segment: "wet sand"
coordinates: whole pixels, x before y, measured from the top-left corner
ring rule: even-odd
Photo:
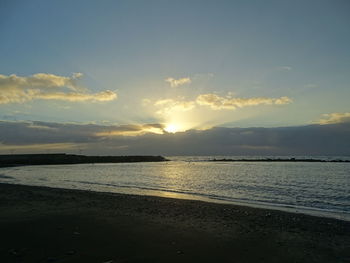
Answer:
[[[0,262],[148,262],[350,262],[350,222],[270,210],[231,205],[210,203],[199,201],[143,196],[139,196],[26,186],[0,184]]]

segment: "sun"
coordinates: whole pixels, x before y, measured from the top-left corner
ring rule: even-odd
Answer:
[[[179,131],[180,129],[179,125],[173,124],[175,123],[169,123],[171,124],[167,124],[164,129],[166,132],[171,133],[175,133]]]

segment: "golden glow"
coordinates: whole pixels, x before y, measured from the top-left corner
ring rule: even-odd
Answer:
[[[76,149],[82,147],[84,147],[84,144],[68,143],[54,143],[38,144],[18,145],[5,145],[1,143],[0,144],[0,152],[7,153],[5,152],[12,151],[17,151],[21,153],[24,152],[42,151],[51,150],[65,150]]]
[[[151,127],[147,127],[145,128],[141,128],[138,130],[113,130],[104,132],[100,132],[94,134],[97,136],[120,136],[135,136],[142,135],[148,133],[163,134],[163,130],[161,128]]]
[[[172,123],[168,124],[167,124],[164,129],[166,132],[171,133],[175,133],[180,131],[181,130],[179,125]]]

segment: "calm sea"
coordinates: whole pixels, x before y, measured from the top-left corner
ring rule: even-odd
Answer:
[[[202,157],[195,157],[167,157],[173,161],[158,163],[89,164],[13,167],[0,169],[0,182],[7,183],[79,189],[98,191],[162,196],[189,199],[198,199],[213,202],[227,202],[286,210],[294,212],[313,214],[334,217],[350,221],[350,163],[327,163],[257,162],[208,162],[209,159],[218,158],[245,158],[243,157],[217,157],[212,156]],[[325,157],[321,159],[330,159]]]

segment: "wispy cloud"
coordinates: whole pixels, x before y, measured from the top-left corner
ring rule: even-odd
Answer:
[[[164,126],[161,124],[131,124],[133,125],[128,125],[112,126],[103,128],[103,131],[99,131],[94,134],[97,136],[102,136],[106,137],[115,136],[133,136],[142,135],[148,133],[163,134],[164,132]]]
[[[271,98],[264,97],[246,98],[233,98],[229,96],[223,97],[219,96],[215,94],[210,93],[208,94],[202,94],[197,97],[196,101],[199,105],[208,106],[214,110],[223,110],[221,109],[231,110],[248,106],[265,105],[279,105],[291,103],[293,101],[289,97]]]
[[[36,98],[40,99],[51,100],[62,100],[74,102],[77,101],[102,101],[100,102],[113,100],[118,97],[117,96],[115,92],[107,90],[108,91],[103,91],[98,93],[94,93],[90,94],[86,93],[66,93],[62,92],[48,93],[40,93],[36,95]]]
[[[0,74],[0,104],[17,103],[21,103],[35,99],[50,100],[63,100],[72,102],[81,101],[109,101],[117,99],[117,95],[115,92],[108,90],[97,93],[90,93],[84,88],[78,85],[78,79],[82,77],[82,73],[75,73],[70,77],[61,76],[52,74],[40,73],[25,77],[18,76],[14,74],[8,76]]]
[[[187,100],[182,97],[174,99],[163,99],[155,101],[153,105],[159,109],[155,112],[160,115],[167,116],[177,113],[186,112],[199,107],[197,106],[207,106],[213,110],[234,110],[237,108],[241,108],[250,106],[265,105],[280,105],[292,103],[292,99],[286,96],[278,98],[259,97],[247,98],[241,98],[233,97],[230,93],[224,97],[211,93],[206,94],[201,94],[197,96],[194,100]]]
[[[181,86],[186,84],[190,84],[192,82],[191,78],[187,77],[183,78],[175,79],[171,77],[168,78],[164,80],[169,83],[171,87],[176,87]]]
[[[350,122],[350,112],[347,112],[343,113],[337,113],[323,114],[323,118],[318,121],[317,123],[325,125],[326,124],[330,124],[341,123]]]
[[[1,143],[0,144],[0,151],[3,152],[10,152],[15,153],[15,151],[20,151],[20,152],[24,151],[37,152],[37,151],[41,152],[54,151],[68,151],[70,150],[77,149],[82,146],[81,145],[73,143],[59,143],[35,144],[15,145],[17,144],[9,145],[5,145]]]
[[[159,100],[154,103],[155,106],[160,107],[160,110],[157,111],[157,114],[161,114],[162,115],[166,114],[170,114],[174,112],[182,112],[192,110],[196,105],[194,101],[187,101],[181,98],[182,99],[165,99]]]

